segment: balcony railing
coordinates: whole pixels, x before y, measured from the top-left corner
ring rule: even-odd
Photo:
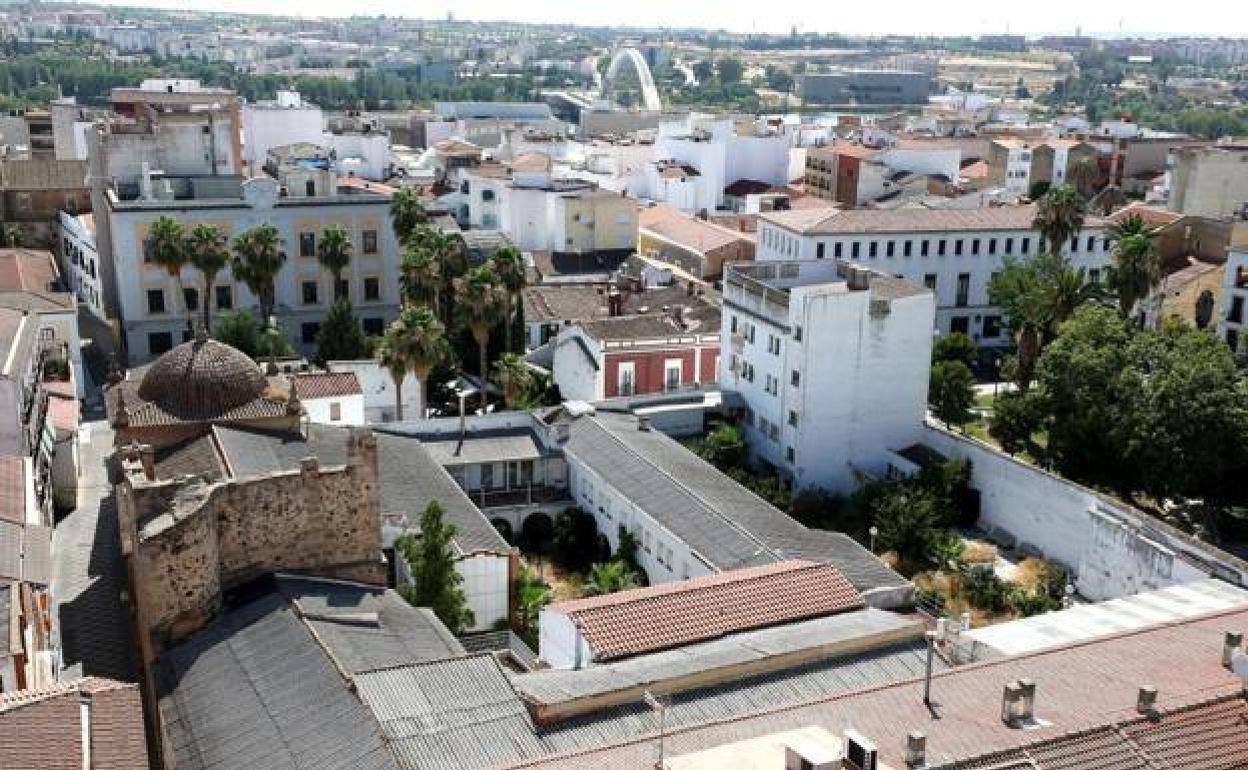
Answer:
[[[547,503],[571,498],[566,487],[555,487],[543,485],[535,485],[501,490],[475,490],[467,492],[470,498],[482,509]]]

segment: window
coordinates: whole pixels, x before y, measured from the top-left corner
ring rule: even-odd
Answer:
[[[765,374],[765,382],[764,391],[772,395],[778,395],[778,378],[770,374]]]
[[[1074,254],[1078,252],[1079,245],[1079,241],[1078,236],[1072,236],[1070,240],[1070,253]]]
[[[364,230],[362,234],[362,253],[368,255],[378,254],[378,235],[376,230]]]
[[[192,312],[199,309],[199,295],[197,289],[190,287],[183,287],[185,307],[188,312]]]
[[[377,317],[371,317],[362,319],[362,325],[365,335],[370,336],[381,336],[384,332],[384,319]]]
[[[341,402],[330,402],[330,422],[336,422],[341,420]]]
[[[961,256],[963,253],[963,239],[957,239],[954,243],[954,254],[957,256]]]
[[[316,197],[316,187],[315,180],[310,180],[305,181],[305,195],[308,197]]]
[[[1031,244],[1031,237],[1023,237],[1021,240],[1021,245],[1020,250],[1022,255],[1026,255],[1029,253]]]
[[[838,242],[834,244],[834,257],[839,259],[843,256],[843,252],[842,243]]]
[[[825,257],[825,245],[822,241],[816,244],[816,258],[821,259]]]
[[[171,349],[173,345],[172,336],[171,332],[154,332],[148,334],[148,346],[149,352],[153,357],[164,353]]]
[[[380,285],[378,277],[366,277],[364,280],[364,299],[367,301],[375,301],[380,299]]]
[[[738,327],[738,320],[737,316],[733,315],[730,318],[730,333],[736,334]]]
[[[1093,252],[1095,245],[1095,236],[1087,236],[1085,250],[1089,252]]]
[[[664,365],[664,386],[667,391],[675,390],[680,387],[683,367],[681,359],[666,359]]]
[[[793,339],[800,342],[802,339],[802,325],[795,325],[793,331]]]
[[[1244,300],[1242,296],[1234,296],[1227,316],[1228,321],[1234,323],[1241,323],[1243,319]]]
[[[1011,236],[1005,239],[1004,246],[1004,250],[1007,255],[1013,253],[1014,244],[1014,240]]]
[[[950,329],[952,333],[958,333],[967,334],[969,330],[969,318],[965,316],[956,316],[951,319]]]
[[[851,246],[851,258],[855,259],[859,258],[860,254],[860,243],[854,242]]]
[[[789,446],[790,447],[786,447],[786,461],[791,464],[795,463],[795,451],[793,447]]]
[[[334,285],[334,293],[335,299],[349,298],[349,280],[345,279],[338,279]]]
[[[788,415],[788,423],[790,426],[797,427],[798,423],[798,417],[797,412],[793,410],[789,410]]]
[[[800,374],[798,370],[792,370],[791,375],[791,387],[798,387],[800,384]]]
[[[301,342],[306,345],[314,344],[320,328],[320,324],[316,322],[308,322],[301,325]]]
[[[895,242],[890,240],[886,245],[886,256],[890,258],[894,257],[895,251]]]
[[[929,255],[929,242],[926,238],[920,242],[920,256],[925,257]]]
[[[1091,284],[1099,284],[1100,282],[1101,273],[1100,269],[1094,268],[1089,270],[1088,275],[1088,282]]]
[[[309,232],[304,232],[299,235],[300,257],[312,257],[316,256],[316,238],[315,233]]]
[[[993,315],[991,316],[984,316],[982,324],[982,335],[986,338],[996,338],[1000,336],[1002,328],[1001,317]]]
[[[756,327],[752,323],[746,325],[745,337],[752,345],[755,340],[755,331]]]
[[[987,244],[988,242],[987,253],[990,255],[995,255],[997,248],[997,238],[989,238]]]
[[[957,286],[955,304],[959,307],[966,307],[969,299],[970,273],[959,273],[957,280]]]
[[[769,334],[768,345],[768,352],[774,355],[780,355],[781,341],[779,337],[774,335]]]
[[[483,202],[490,202],[494,201],[495,197],[495,192],[491,189],[485,189],[481,191],[481,198]]]
[[[227,285],[215,287],[216,303],[217,309],[222,310],[227,310],[232,309],[233,305],[232,287]]]
[[[494,468],[492,463],[485,463],[480,466],[481,489],[493,488],[494,484]],[[592,492],[590,498],[592,501]]]
[[[868,244],[868,256],[871,258],[876,258],[878,251],[878,244],[875,240]]]
[[[618,395],[625,396],[632,396],[635,392],[635,365],[632,361],[620,364],[618,371]]]
[[[147,302],[149,314],[161,314],[166,312],[164,291],[160,289],[149,289],[147,292]]]
[[[910,257],[912,254],[912,242],[908,240],[903,242],[903,257]]]
[[[980,240],[977,238],[971,240],[971,255],[978,255],[980,251]]]
[[[937,252],[938,256],[946,256],[947,247],[947,243],[945,239],[941,239],[937,241]]]
[[[938,275],[933,273],[929,273],[924,276],[924,283],[925,287],[934,292],[936,291]]]
[[[302,300],[303,304],[316,304],[318,301],[318,291],[319,287],[317,281],[304,281],[302,284]]]
[[[1229,328],[1226,333],[1226,342],[1229,348],[1234,352],[1238,353],[1239,349],[1239,329]]]

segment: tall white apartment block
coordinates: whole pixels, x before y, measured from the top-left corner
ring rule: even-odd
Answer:
[[[936,297],[935,328],[940,333],[965,332],[983,346],[1000,346],[1009,343],[1005,320],[999,308],[989,303],[988,288],[993,275],[1001,270],[1007,257],[1021,259],[1037,256],[1044,249],[1039,232],[1031,228],[1036,212],[1035,206],[1005,206],[963,210],[935,209],[857,210],[811,209],[765,213],[760,216],[755,259],[761,262],[800,260],[848,260],[929,288]],[[1089,281],[1102,281],[1113,254],[1103,221],[1089,216],[1080,232],[1062,250],[1074,266],[1085,268]]]
[[[888,469],[890,453],[919,441],[925,414],[935,301],[933,293],[920,285],[843,261],[827,260],[726,265],[724,282],[721,386],[740,395],[745,404],[744,432],[754,461],[771,466],[797,488],[816,486],[838,493],[853,491],[862,474],[881,475]]]

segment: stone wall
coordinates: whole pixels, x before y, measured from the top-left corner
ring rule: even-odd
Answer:
[[[922,442],[948,457],[968,459],[972,465],[972,486],[981,493],[980,526],[993,535],[1057,561],[1073,572],[1079,594],[1090,600],[1100,601],[1211,576],[1242,586],[1248,586],[1248,563],[1194,538],[1157,519],[1118,501],[1007,455],[983,443],[928,423]]]
[[[125,476],[118,496],[124,549],[128,555],[139,630],[146,653],[153,655],[169,643],[201,629],[219,612],[224,593],[257,577],[278,571],[299,572],[384,585],[385,567],[381,551],[381,525],[375,437],[362,429],[350,432],[347,465],[323,469],[312,457],[301,462],[301,469],[212,484],[197,480],[153,481],[144,473],[139,451],[122,450]]]

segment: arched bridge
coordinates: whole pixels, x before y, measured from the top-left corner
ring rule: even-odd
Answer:
[[[652,111],[662,111],[662,104],[660,96],[651,72],[641,52],[635,48],[623,48],[616,51],[611,60],[602,84],[602,99],[610,103],[614,94],[615,81],[621,67],[626,63],[634,70],[640,83],[642,108]]]

